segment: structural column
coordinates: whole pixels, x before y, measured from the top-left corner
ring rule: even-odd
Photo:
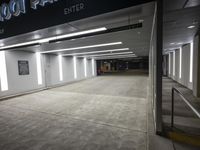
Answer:
[[[162,132],[162,59],[163,41],[163,0],[157,0],[157,11],[156,15],[157,19],[157,32],[156,41],[156,132],[157,134],[161,134]]]
[[[200,32],[198,32],[198,33],[195,37],[193,43],[194,41],[194,52],[193,67],[194,67],[193,72],[193,92],[194,96],[199,97],[200,97]]]

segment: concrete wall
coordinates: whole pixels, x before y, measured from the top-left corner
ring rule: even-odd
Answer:
[[[189,80],[190,76],[190,44],[188,44],[182,47],[182,78],[180,79],[180,83],[189,88],[191,88]]]
[[[149,52],[149,78],[148,95],[148,99],[152,100],[151,101],[151,103],[153,114],[153,115],[155,122],[154,121],[156,130],[159,129],[160,124],[156,124],[160,121],[158,121],[157,113],[158,115],[157,110],[158,109],[157,106],[158,100],[156,94],[157,96],[157,89],[156,91],[157,85],[156,81],[157,67],[157,35],[157,19],[154,15],[153,28],[152,26],[151,37]],[[162,115],[161,113],[160,115]],[[155,14],[156,16],[156,13]]]
[[[189,44],[182,46],[182,51],[181,72],[181,79],[180,76],[180,49],[174,50],[174,52],[170,52],[169,54],[170,58],[169,59],[170,67],[168,66],[170,70],[168,76],[169,77],[183,85],[191,89],[193,89],[192,81],[191,83],[190,80],[190,44]],[[175,71],[175,74],[173,74],[173,71]],[[175,51],[175,55],[174,54]],[[175,60],[174,58],[175,57]]]
[[[180,61],[180,50],[175,50],[175,73],[174,80],[179,81],[179,75],[180,69],[179,71]]]
[[[174,57],[173,52],[170,52],[169,55],[169,77],[173,79],[174,79],[173,73],[173,69]]]
[[[92,77],[92,60],[90,58],[87,62],[87,75],[88,77]]]
[[[62,57],[63,78],[62,82],[60,79],[59,68],[59,58],[57,55],[41,54],[42,77],[42,81],[43,81],[42,85],[38,85],[37,69],[36,60],[36,53],[27,52],[23,51],[6,51],[5,54],[6,59],[6,63],[8,82],[8,88],[10,88],[6,91],[1,91],[1,86],[0,89],[0,98],[6,96],[8,96],[18,94],[23,94],[23,93],[44,88],[56,86],[65,84],[79,80],[85,79],[93,76],[92,73],[92,60],[87,59],[86,63],[87,67],[87,77],[85,77],[84,66],[84,59],[82,58],[77,58],[77,79],[74,78],[74,66],[73,57]],[[19,75],[18,70],[18,60],[27,60],[29,63],[29,68],[30,74],[28,75]],[[95,68],[95,77],[96,75],[96,65],[95,65],[94,70]],[[96,61],[93,63],[96,64]]]

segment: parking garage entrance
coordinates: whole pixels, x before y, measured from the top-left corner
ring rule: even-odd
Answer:
[[[162,131],[161,109],[162,89],[162,82],[159,82],[162,76],[160,63],[162,43],[156,39],[162,39],[162,20],[158,21],[162,14],[161,3],[150,0],[118,1],[112,0],[108,2],[104,0],[99,1],[87,0],[75,0],[63,1],[59,0],[49,1],[36,0],[26,1],[21,0],[9,1],[1,1],[0,26],[0,100],[0,143],[0,149],[42,149],[82,149],[89,150],[100,149],[104,150],[129,149],[144,150],[148,148],[149,138],[152,130],[158,133]]]

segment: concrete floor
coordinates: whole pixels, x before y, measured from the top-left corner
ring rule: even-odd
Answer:
[[[98,77],[57,88],[23,96],[0,102],[0,150],[146,150],[147,148],[147,81],[148,77],[145,75],[115,75],[111,76],[106,76]]]

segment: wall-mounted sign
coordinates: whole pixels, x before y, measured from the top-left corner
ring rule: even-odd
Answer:
[[[23,60],[19,60],[18,63],[18,67],[19,75],[29,75],[29,65],[28,61]]]
[[[153,0],[0,0],[0,39],[1,39],[21,34],[26,33],[53,26],[63,24],[69,22],[78,20],[102,14],[129,7],[137,5],[148,2],[155,1]]]

